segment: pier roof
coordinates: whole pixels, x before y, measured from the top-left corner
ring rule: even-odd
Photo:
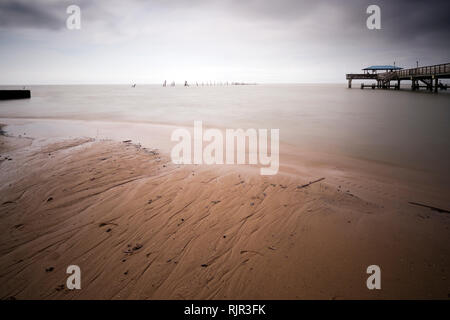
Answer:
[[[367,67],[361,70],[399,70],[403,69],[403,68],[395,66],[389,65],[376,65],[368,67]]]

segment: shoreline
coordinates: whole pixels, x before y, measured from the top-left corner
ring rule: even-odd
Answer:
[[[447,207],[450,194],[450,181],[445,173],[439,174],[418,168],[345,155],[334,150],[327,152],[302,148],[280,140],[280,166],[278,174],[285,175],[292,175],[297,178],[316,179],[328,174],[337,179],[328,179],[327,183],[331,183],[336,187],[340,186],[350,188],[353,193],[370,198],[374,201],[373,195],[391,194],[389,198],[379,196],[376,201],[426,202],[437,207]],[[113,140],[118,142],[129,140],[144,147],[151,148],[156,147],[168,156],[175,143],[170,141],[171,132],[177,128],[185,128],[192,131],[192,126],[186,125],[179,126],[167,123],[145,123],[122,121],[77,120],[69,119],[40,119],[0,118],[0,122],[11,131],[10,134],[21,137],[28,131],[27,135],[46,142],[50,141],[69,138],[90,138],[100,140]],[[365,179],[366,188],[361,187],[360,180]],[[255,166],[246,165],[249,169]],[[205,129],[212,127],[204,125]],[[22,129],[21,124],[26,125]]]
[[[0,298],[35,299],[334,299],[447,298],[450,279],[449,215],[399,201],[399,194],[410,192],[400,185],[394,197],[369,187],[370,183],[364,177],[325,165],[297,167],[293,173],[284,168],[283,174],[267,177],[255,174],[249,166],[174,165],[163,152],[126,143],[86,138],[38,141],[25,138],[0,136],[2,148],[0,154],[13,160],[0,161],[2,181],[0,215]],[[71,264],[78,264],[82,271],[82,290],[71,291],[60,287],[66,280],[65,268]],[[369,291],[365,286],[367,265],[380,264],[383,279],[382,290]],[[303,187],[313,177],[326,179]]]

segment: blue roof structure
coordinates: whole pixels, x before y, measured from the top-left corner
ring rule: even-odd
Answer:
[[[403,68],[395,66],[389,65],[377,65],[373,66],[367,67],[363,69],[361,70],[399,70],[403,69]]]

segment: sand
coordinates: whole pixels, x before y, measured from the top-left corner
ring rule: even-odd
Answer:
[[[277,176],[259,176],[257,168],[247,166],[173,165],[167,155],[155,149],[145,149],[131,143],[85,138],[40,142],[28,138],[0,136],[0,298],[5,299],[366,299],[425,299],[429,298],[448,299],[450,292],[450,214],[412,205],[408,201],[425,202],[440,207],[448,205],[448,190],[439,193],[437,187],[415,188],[422,183],[411,174],[409,183],[399,183],[396,177],[402,170],[394,168],[388,175],[384,166],[360,161],[348,162],[336,160],[333,167],[315,160],[312,154],[282,156],[282,169]],[[381,266],[382,290],[368,290],[366,268],[374,264]],[[65,289],[68,265],[78,265],[81,269],[81,290]],[[301,186],[320,178],[324,179],[307,186]]]

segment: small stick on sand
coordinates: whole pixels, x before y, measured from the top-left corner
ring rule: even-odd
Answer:
[[[443,209],[431,206],[428,205],[415,202],[408,202],[408,203],[413,205],[425,207],[430,209],[434,211],[437,211],[443,213],[450,213],[450,211]]]
[[[321,181],[325,179],[325,177],[323,177],[314,181],[310,181],[310,182],[301,186],[297,186],[297,189],[305,188],[306,187],[310,186],[310,185]]]

